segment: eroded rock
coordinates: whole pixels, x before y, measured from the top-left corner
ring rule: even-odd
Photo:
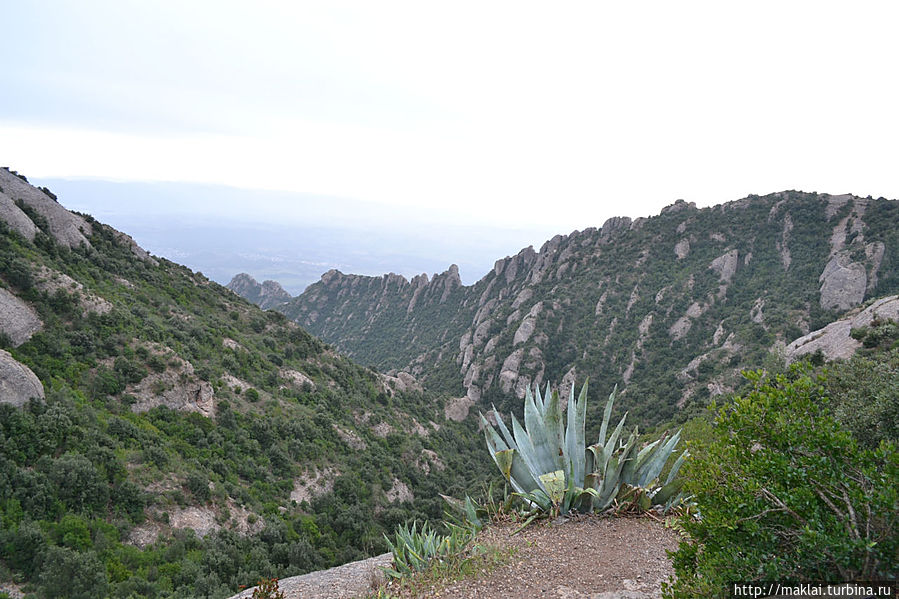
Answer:
[[[12,343],[13,347],[17,347],[30,339],[32,335],[41,329],[43,324],[37,313],[30,305],[11,293],[7,289],[0,288],[0,332],[6,335]]]
[[[0,349],[0,403],[8,403],[19,408],[31,399],[41,399],[45,398],[43,385],[30,368],[14,359],[8,352]]]
[[[865,309],[855,314],[831,323],[823,328],[812,332],[797,339],[788,345],[785,351],[785,355],[788,361],[792,362],[805,355],[821,351],[826,360],[843,359],[851,357],[857,349],[861,347],[861,343],[851,337],[852,329],[869,326],[874,319],[899,321],[899,296],[891,296],[876,301]]]

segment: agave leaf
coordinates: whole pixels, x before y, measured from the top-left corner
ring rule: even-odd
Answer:
[[[501,450],[511,449],[500,436],[496,432],[494,428],[484,416],[482,413],[480,417],[488,447],[492,455],[493,454]]]
[[[465,508],[466,517],[470,523],[478,529],[483,528],[483,523],[478,516],[476,506],[470,496],[466,495],[464,508]]]
[[[512,435],[509,431],[502,418],[501,414],[496,410],[495,406],[492,406],[493,411],[495,419],[496,419],[498,428],[499,428],[503,438],[509,448],[517,448],[516,444]]]
[[[562,470],[566,476],[570,476],[570,461],[566,459],[565,452],[564,426],[562,416],[560,396],[558,391],[553,391],[549,397],[545,408],[544,421],[544,427],[549,445],[550,455],[555,466],[554,470]]]
[[[608,424],[610,420],[612,408],[617,392],[617,383],[610,395],[605,408],[600,430],[599,443],[604,446],[606,445],[606,436]]]
[[[524,415],[526,432],[534,448],[534,460],[538,474],[556,471],[559,467],[553,454],[554,448],[542,415],[533,396],[528,389],[526,393]]]
[[[585,437],[586,402],[588,379],[583,385],[576,403],[574,395],[574,386],[572,382],[567,412],[567,427],[565,436],[566,462],[570,464],[570,477],[579,485],[583,485],[586,465]]]
[[[545,472],[538,460],[536,456],[536,451],[532,443],[530,438],[513,413],[511,416],[513,428],[514,438],[516,442],[523,461],[529,470],[532,478],[536,479],[539,475]]]
[[[601,485],[597,492],[597,496],[594,501],[594,509],[602,510],[609,506],[617,494],[620,486],[620,474],[622,465],[617,456],[613,455],[610,459],[603,476]]]
[[[630,460],[628,467],[624,471],[624,481],[639,487],[640,486],[637,481],[644,470],[645,465],[651,456],[651,452],[657,447],[662,439],[659,439],[640,449],[636,456]],[[637,434],[636,429],[632,434],[629,443],[632,441],[636,442]]]
[[[521,498],[534,509],[544,512],[549,512],[552,508],[552,502],[549,496],[541,489],[536,489],[531,492],[518,492],[514,494]]]
[[[621,471],[621,480],[626,483],[630,483],[633,481],[637,467],[639,456],[632,456],[638,437],[636,430],[631,433],[625,444],[620,458],[623,463],[623,467]]]
[[[642,488],[647,486],[658,477],[668,459],[671,455],[680,437],[680,430],[675,435],[669,438],[665,443],[658,445],[654,453],[638,471],[638,483]]]
[[[652,497],[652,505],[666,505],[670,498],[681,491],[685,482],[685,479],[677,479],[668,483],[659,489]]]
[[[516,490],[522,490],[527,491],[540,489],[545,490],[542,484],[522,458],[521,453],[517,450],[514,451],[511,472],[511,481],[509,481]]]
[[[500,470],[507,481],[511,481],[511,472],[515,450],[513,449],[507,449],[495,453],[494,456],[495,461]]]
[[[584,472],[585,480],[584,487],[588,486],[586,483],[586,476],[593,472],[595,469],[595,457],[591,450],[590,452],[589,447],[584,450],[585,457],[584,468]]]
[[[561,500],[566,488],[566,482],[564,473],[561,469],[553,472],[540,475],[539,479],[542,483],[553,504],[558,504]]]
[[[608,463],[610,457],[617,448],[618,441],[628,413],[626,412],[616,427],[608,441],[603,448],[603,454],[602,459],[604,463]]]
[[[670,470],[666,479],[666,484],[670,483],[674,480],[678,473],[687,456],[688,456],[688,451],[684,450],[680,455],[672,466]]]
[[[535,385],[533,399],[538,412],[542,419],[545,415],[545,402],[540,392],[539,386]],[[526,388],[526,396],[530,392],[530,388]],[[547,396],[549,393],[549,389],[547,386]],[[527,396],[526,399],[527,402]]]

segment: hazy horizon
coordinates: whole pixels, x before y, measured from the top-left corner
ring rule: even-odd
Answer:
[[[333,198],[405,217],[410,211],[435,228],[445,223],[562,232],[600,224],[613,215],[652,215],[679,198],[701,206],[784,189],[899,197],[896,98],[899,80],[891,76],[899,42],[892,30],[899,14],[896,3],[758,2],[746,6],[707,1],[606,4],[575,2],[552,6],[513,2],[433,4],[410,2],[261,3],[54,1],[10,4],[3,10],[8,26],[0,43],[8,60],[0,103],[0,161],[36,180],[74,177],[112,181],[215,185],[323,198],[318,208],[326,212]],[[304,207],[286,205],[281,216],[301,220]]]

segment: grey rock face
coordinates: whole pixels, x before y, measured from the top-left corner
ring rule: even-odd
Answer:
[[[283,304],[291,299],[290,294],[281,287],[279,283],[269,280],[265,281],[261,284],[256,281],[253,277],[245,273],[241,273],[234,276],[227,286],[227,288],[263,309],[268,309]]]
[[[26,214],[4,193],[0,192],[0,220],[5,221],[10,228],[29,240],[33,240],[38,229]]]
[[[43,192],[33,187],[4,168],[0,168],[0,185],[3,189],[5,194],[13,200],[21,200],[29,207],[39,214],[47,221],[48,233],[54,237],[59,244],[68,247],[76,247],[83,244],[89,247],[91,246],[85,235],[91,235],[91,227],[82,217],[70,212]]]
[[[787,360],[791,362],[800,358],[805,355],[814,353],[820,350],[827,360],[845,359],[850,357],[861,347],[861,343],[851,337],[852,329],[869,326],[874,319],[899,321],[899,296],[890,296],[876,301],[857,314],[833,322],[821,329],[812,332],[797,339],[788,345],[785,352]]]
[[[820,303],[822,308],[829,309],[845,310],[858,305],[863,301],[867,285],[867,278],[865,266],[859,263],[851,262],[843,252],[832,257],[825,267],[818,280],[822,283],[821,290]]]
[[[30,399],[35,398],[44,399],[44,390],[40,381],[28,367],[14,359],[8,352],[0,349],[0,403],[9,403],[16,407],[21,407]]]
[[[34,333],[40,330],[43,324],[32,307],[5,289],[0,288],[0,331],[8,336],[15,348],[31,338]]]

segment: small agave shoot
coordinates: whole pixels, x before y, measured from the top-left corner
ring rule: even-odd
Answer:
[[[680,433],[663,437],[642,448],[637,447],[638,433],[636,427],[624,442],[621,436],[627,413],[607,438],[608,428],[617,388],[611,393],[606,405],[597,443],[585,447],[585,430],[587,383],[585,382],[576,402],[572,385],[565,422],[558,391],[547,390],[543,397],[536,386],[533,394],[527,388],[524,402],[524,428],[511,413],[512,431],[508,428],[495,408],[496,426],[481,415],[488,447],[497,466],[519,496],[537,513],[564,514],[573,510],[581,512],[603,512],[617,502],[629,504],[645,510],[656,505],[665,512],[681,503],[683,480],[676,475],[688,453],[684,450],[671,466],[664,484],[659,484],[659,477],[678,444]]]

